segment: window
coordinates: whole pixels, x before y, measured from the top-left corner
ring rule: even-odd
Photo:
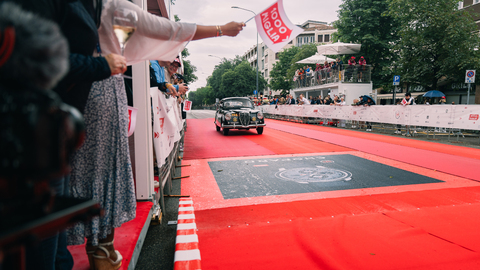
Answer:
[[[323,35],[318,35],[318,42],[321,43],[323,42]]]
[[[326,42],[331,42],[329,40],[329,36],[330,35],[326,34],[324,40]]]
[[[291,40],[287,43],[290,44],[294,43],[293,42],[293,40]]]
[[[265,63],[268,63],[268,55],[265,55]]]
[[[279,58],[279,53],[275,53],[275,59],[278,60]]]
[[[264,55],[264,47],[261,48],[262,54],[262,58]]]
[[[302,42],[302,38],[301,37],[297,37],[297,46],[301,46]]]
[[[268,78],[268,70],[269,69],[265,70],[265,77]]]
[[[264,60],[262,60],[261,65],[261,69],[264,69]]]

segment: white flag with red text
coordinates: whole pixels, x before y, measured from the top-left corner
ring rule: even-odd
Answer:
[[[275,52],[280,51],[285,45],[299,34],[304,31],[303,29],[290,22],[284,10],[283,4],[283,0],[279,0],[263,11],[256,15],[255,19],[257,27],[257,30],[266,45]]]

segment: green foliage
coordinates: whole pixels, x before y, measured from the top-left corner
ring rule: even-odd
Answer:
[[[298,47],[293,47],[286,49],[279,53],[278,54],[279,60],[274,64],[270,74],[270,83],[269,85],[272,90],[282,90],[282,95],[287,93],[291,87],[292,83],[292,79],[287,78],[287,71],[291,66],[292,60],[297,53],[298,53],[299,49]]]
[[[196,66],[192,65],[190,61],[185,59],[190,55],[187,48],[185,48],[181,53],[183,61],[184,74],[185,83],[189,84],[197,80],[199,78],[193,73],[196,72],[197,70]]]
[[[302,68],[308,66],[312,67],[315,64],[296,64],[296,62],[309,57],[313,55],[317,52],[317,48],[318,44],[312,43],[308,44],[306,44],[300,47],[299,51],[294,56],[291,61],[290,66],[287,70],[287,74],[286,75],[289,82],[291,86],[293,82],[293,78],[297,69]]]
[[[397,57],[397,53],[393,49],[394,44],[398,41],[399,20],[394,16],[390,14],[384,14],[388,8],[390,0],[343,0],[338,13],[339,19],[333,25],[339,30],[334,35],[334,40],[349,43],[358,43],[362,44],[361,53],[356,57],[364,56],[367,61],[367,64],[372,65],[372,79],[374,87],[378,87],[390,84],[393,77],[393,67]]]
[[[213,91],[211,87],[207,86],[206,87],[198,88],[196,91],[188,92],[188,99],[193,102],[192,103],[194,108],[201,108],[201,106],[215,103],[215,99],[212,94],[213,94]]]
[[[450,81],[463,82],[466,69],[478,69],[480,61],[479,53],[473,49],[480,47],[480,41],[474,21],[466,10],[457,10],[457,0],[439,0],[435,1],[423,0],[390,0],[389,15],[394,17],[403,24],[399,31],[400,39],[395,48],[400,55],[399,67],[403,76],[402,81],[420,85],[428,89],[438,89],[438,80],[443,77]]]
[[[293,83],[293,77],[295,73],[296,69],[306,66],[305,64],[296,64],[296,62],[311,56],[317,52],[317,44],[312,43],[310,44],[306,44],[300,47],[292,47],[285,50],[279,53],[279,61],[273,65],[272,70],[270,74],[270,86],[272,90],[282,90],[281,95],[284,95],[288,93]]]
[[[232,60],[228,60],[224,58],[220,64],[216,66],[212,74],[208,79],[207,86],[211,87],[213,99],[217,98],[221,99],[227,97],[243,96],[252,95],[256,87],[256,70],[249,66],[248,62],[237,55],[236,58]],[[259,76],[259,86],[260,90],[265,89],[266,81],[262,76]]]

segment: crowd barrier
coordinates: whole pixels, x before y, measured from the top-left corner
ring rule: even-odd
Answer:
[[[385,123],[390,124],[420,126],[439,128],[446,128],[476,130],[480,130],[480,105],[414,105],[410,106],[394,105],[358,106],[337,106],[315,105],[265,105],[257,107],[268,117],[276,115],[294,117],[325,119],[329,119],[377,123]]]
[[[168,98],[156,88],[151,88],[150,94],[152,99],[153,142],[158,174],[159,184],[158,191],[154,199],[159,202],[162,211],[165,211],[164,196],[164,192],[170,193],[172,186],[172,178],[175,172],[175,166],[178,159],[180,147],[183,141],[186,122],[181,117],[181,107],[174,98]]]

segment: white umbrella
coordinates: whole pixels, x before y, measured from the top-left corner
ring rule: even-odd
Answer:
[[[340,55],[351,54],[355,54],[359,52],[361,48],[361,44],[345,43],[341,42],[337,42],[335,43],[317,46],[317,50],[318,54],[331,55]]]
[[[295,63],[300,64],[309,64],[324,63],[326,60],[329,64],[330,63],[336,60],[335,59],[329,58],[324,55],[320,54],[316,54],[314,55],[304,59],[297,62]]]

